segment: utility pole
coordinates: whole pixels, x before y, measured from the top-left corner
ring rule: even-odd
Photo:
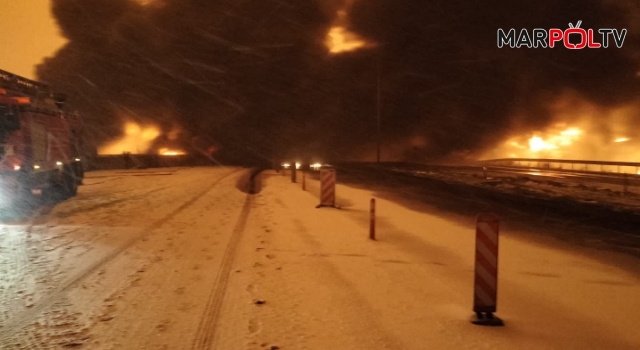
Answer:
[[[376,151],[376,162],[380,164],[381,148],[381,67],[380,52],[378,48],[376,63],[377,77],[377,88],[376,109],[377,129],[376,142],[377,146]]]

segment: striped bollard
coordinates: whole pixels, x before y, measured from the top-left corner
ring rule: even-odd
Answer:
[[[482,325],[502,326],[504,322],[492,314],[496,312],[497,306],[498,259],[499,219],[495,214],[480,214],[477,219],[476,230],[475,276],[474,277],[474,304],[473,309],[475,316],[471,323]]]
[[[320,189],[320,203],[316,208],[325,207],[335,207],[335,195],[336,173],[335,169],[331,168],[321,168],[320,173],[320,180],[321,184]]]
[[[372,198],[370,202],[370,229],[369,236],[370,240],[375,240],[375,205],[376,203],[375,198]]]

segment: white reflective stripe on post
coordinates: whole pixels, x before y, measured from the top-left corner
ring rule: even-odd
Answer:
[[[328,206],[335,207],[335,194],[336,174],[334,169],[321,169],[320,177],[321,181],[320,206]]]
[[[482,214],[478,216],[476,227],[476,249],[474,283],[474,312],[479,313],[491,313],[496,312],[497,305],[498,265],[499,220],[498,217],[492,214]]]

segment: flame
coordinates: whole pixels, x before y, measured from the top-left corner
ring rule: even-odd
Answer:
[[[519,123],[532,117],[527,115],[521,116],[517,114],[513,116],[514,126],[514,131],[493,149],[486,150],[478,156],[485,159],[510,157],[521,158],[546,158],[637,162],[640,158],[640,139],[636,139],[630,135],[636,127],[640,113],[640,102],[631,102],[611,107],[597,105],[575,92],[568,91],[561,94],[546,107],[551,121],[546,128],[528,131]]]
[[[126,122],[124,129],[125,135],[121,138],[100,148],[97,153],[106,155],[113,154],[122,154],[126,152],[137,154],[145,153],[150,149],[153,142],[160,134],[160,130],[156,125],[144,126],[134,122]]]
[[[166,148],[161,148],[158,153],[161,155],[166,156],[173,156],[184,155],[187,153],[181,150],[173,150]]]
[[[337,12],[337,17],[334,23],[334,26],[330,28],[325,41],[327,47],[332,54],[338,54],[357,50],[367,46],[367,42],[356,34],[348,30],[347,26],[348,22],[348,8],[351,2],[346,5],[346,8]]]
[[[583,131],[577,128],[570,128],[560,132],[559,134],[549,135],[546,140],[539,136],[534,136],[529,139],[529,147],[532,152],[538,152],[546,150],[553,150],[572,145],[575,141],[579,139]]]
[[[330,29],[327,35],[326,44],[329,49],[330,53],[336,54],[353,51],[360,49],[366,46],[366,42],[363,40],[356,34],[349,31],[343,26],[335,26]]]
[[[542,132],[537,132],[521,136],[513,137],[507,141],[496,151],[485,157],[503,157],[507,154],[507,157],[516,158],[520,157],[525,158],[552,157],[561,157],[577,143],[583,141],[584,137],[584,130],[577,127],[567,127],[565,123],[559,123]]]
[[[530,149],[534,152],[537,152],[548,149],[555,149],[558,147],[544,140],[541,137],[535,136],[529,140],[529,145]]]
[[[525,146],[520,144],[520,143],[516,141],[512,141],[508,143],[510,144],[510,145],[517,148],[521,149],[525,149],[527,147]]]

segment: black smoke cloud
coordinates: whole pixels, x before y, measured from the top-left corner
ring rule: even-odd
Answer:
[[[97,144],[119,136],[125,118],[141,122],[152,121],[167,130],[178,124],[188,136],[184,140],[188,147],[196,139],[199,148],[208,143],[229,152],[260,157],[269,157],[291,147],[295,139],[287,139],[287,132],[302,124],[313,110],[309,97],[314,87],[313,58],[324,55],[321,39],[331,18],[315,2],[285,1],[241,1],[159,0],[145,6],[126,0],[52,0],[53,13],[69,43],[56,54],[38,67],[39,78],[73,96],[73,105],[82,112]],[[298,139],[304,135],[293,134]]]
[[[351,19],[355,30],[380,44],[379,53],[382,57],[385,86],[385,129],[390,129],[392,135],[424,134],[428,144],[423,153],[426,158],[472,150],[500,141],[513,125],[512,117],[518,114],[520,127],[539,128],[550,121],[549,106],[553,99],[568,89],[601,106],[613,106],[638,97],[637,31],[629,26],[633,23],[633,13],[638,13],[629,3],[605,1],[541,1],[529,2],[497,1],[445,1],[433,2],[381,0],[371,2],[359,1],[352,10]],[[497,49],[497,28],[514,29],[555,28],[567,29],[570,22],[574,24],[581,19],[583,28],[630,28],[623,48],[568,50],[564,48],[546,49]]]
[[[146,7],[129,0],[52,0],[53,12],[69,44],[38,67],[39,78],[72,95],[75,106],[82,111],[97,143],[119,136],[123,116],[157,122],[168,130],[178,123],[191,140],[214,144],[224,152],[268,158],[290,156],[318,156],[330,159],[371,156],[376,132],[376,61],[381,68],[383,151],[419,135],[423,139],[409,154],[420,159],[433,159],[476,150],[499,140],[513,126],[513,116],[518,114],[521,127],[539,127],[550,121],[548,102],[567,88],[600,105],[609,107],[637,97],[638,36],[633,24],[639,9],[630,2],[612,2],[607,0],[514,2],[501,0],[489,2],[398,0],[356,1],[350,9],[350,29],[376,45],[351,53],[329,56],[323,41],[335,18],[335,11],[345,4],[341,1],[262,0],[252,1],[156,0]],[[624,47],[595,50],[537,49],[497,49],[496,34],[497,28],[563,28],[582,19],[584,28],[630,28]]]

